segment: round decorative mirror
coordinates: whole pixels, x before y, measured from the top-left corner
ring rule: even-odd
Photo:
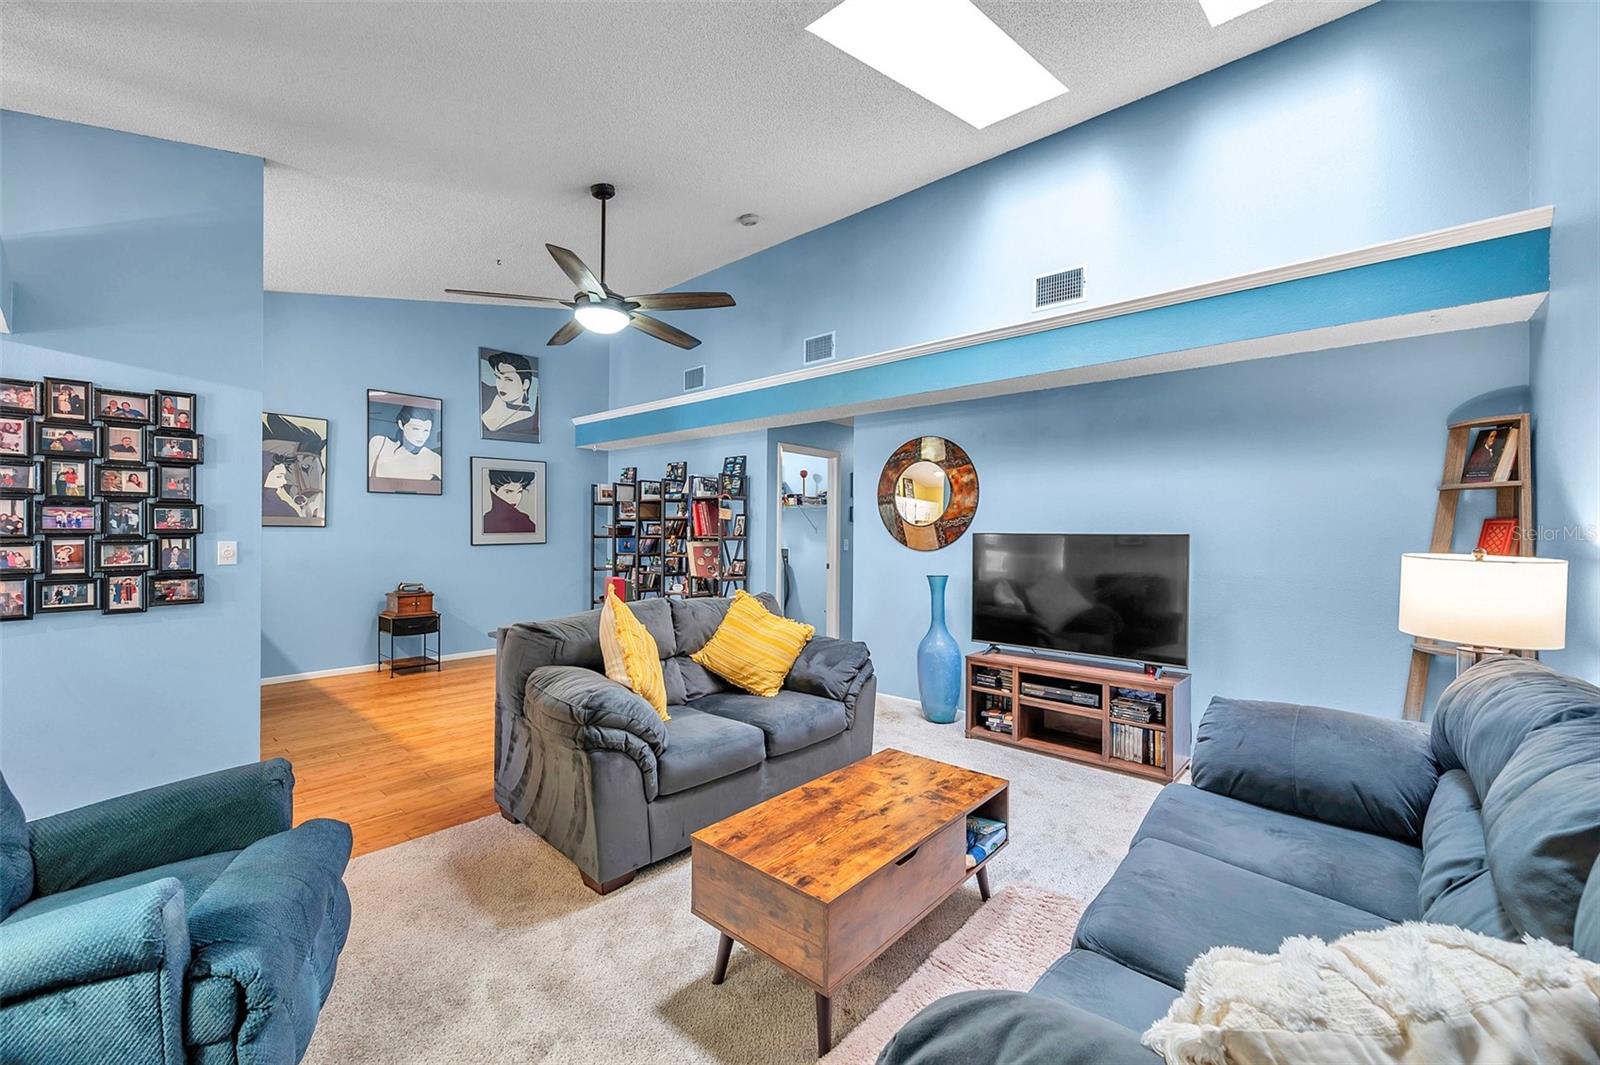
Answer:
[[[928,436],[915,438],[898,447],[886,462],[880,475],[877,498],[881,517],[888,531],[900,542],[913,549],[925,551],[937,550],[959,539],[973,520],[978,500],[978,478],[969,456],[957,445],[941,437]]]

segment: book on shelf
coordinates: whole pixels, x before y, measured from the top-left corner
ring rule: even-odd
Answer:
[[[1165,733],[1128,724],[1113,722],[1111,726],[1111,756],[1117,759],[1162,768],[1167,766],[1167,737]]]
[[[972,867],[988,858],[1004,843],[1007,837],[1007,826],[1002,822],[976,815],[968,815],[966,825],[967,847],[967,867]]]

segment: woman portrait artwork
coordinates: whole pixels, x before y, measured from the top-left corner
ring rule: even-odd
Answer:
[[[368,390],[369,445],[368,450],[368,491],[377,493],[442,494],[442,400],[399,393]]]
[[[538,360],[529,356],[480,347],[479,355],[480,413],[481,434],[482,438],[539,443],[538,400]]]
[[[264,526],[298,526],[321,527],[326,524],[326,457],[328,421],[321,419],[262,413],[262,521]]]

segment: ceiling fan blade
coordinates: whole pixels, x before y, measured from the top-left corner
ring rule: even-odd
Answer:
[[[576,320],[572,319],[563,324],[550,338],[547,342],[547,346],[557,346],[567,344],[583,332],[583,328]]]
[[[677,310],[715,308],[735,306],[735,301],[730,294],[723,292],[666,292],[626,297],[629,302],[636,304],[642,309],[651,310]]]
[[[551,306],[565,307],[569,308],[573,306],[572,301],[564,301],[557,298],[510,293],[487,291],[454,289],[448,288],[444,290],[447,294],[522,301]]]
[[[643,314],[633,314],[630,320],[630,325],[655,338],[685,349],[691,349],[699,345],[700,341],[694,337],[659,320]]]
[[[579,289],[600,296],[607,295],[605,287],[576,254],[569,250],[550,244],[546,244],[547,249],[557,264]]]

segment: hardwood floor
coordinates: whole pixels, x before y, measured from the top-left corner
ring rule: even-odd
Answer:
[[[493,656],[447,662],[441,671],[393,677],[373,671],[262,687],[261,736],[262,758],[283,757],[292,761],[296,778],[294,813],[296,823],[315,817],[336,818],[351,823],[357,856],[496,812],[492,794],[493,750]]]

